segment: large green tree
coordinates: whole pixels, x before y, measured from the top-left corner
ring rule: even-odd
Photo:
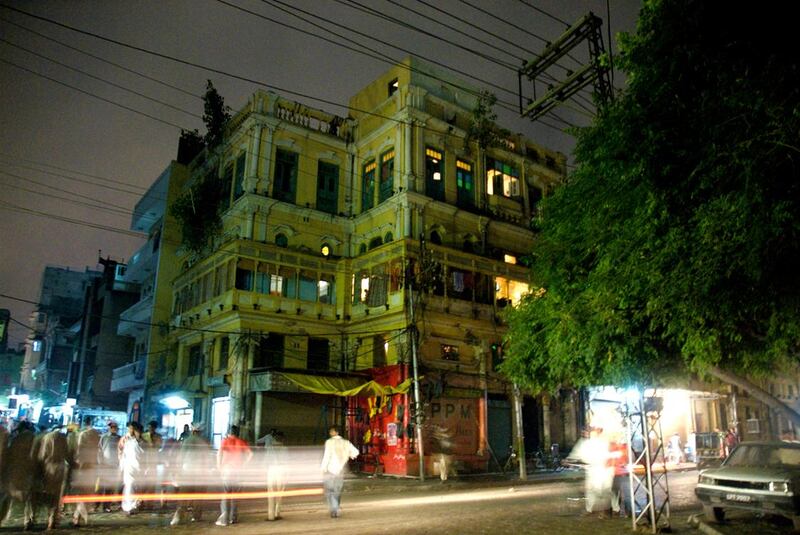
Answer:
[[[657,0],[644,2],[635,34],[621,36],[618,63],[628,76],[625,88],[589,127],[577,132],[576,169],[544,203],[541,230],[530,258],[536,291],[509,314],[508,356],[504,372],[532,389],[545,390],[564,385],[663,383],[667,377],[697,373],[738,385],[800,425],[800,416],[745,378],[777,373],[800,358],[800,75],[795,47],[781,45],[781,20],[792,20],[790,13],[769,12],[769,21],[756,10],[722,9],[716,3],[697,0]]]

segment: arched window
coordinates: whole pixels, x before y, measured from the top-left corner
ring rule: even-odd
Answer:
[[[359,247],[359,254],[365,254],[367,251],[367,247],[365,243],[362,243]]]
[[[440,235],[438,231],[432,231],[430,234],[430,242],[437,245],[441,245],[442,244],[442,240]]]
[[[286,235],[281,233],[282,234],[277,234],[275,238],[275,243],[277,246],[285,248],[288,247],[288,239]]]
[[[387,232],[384,238],[383,242],[386,243],[393,241],[393,235],[391,232]]]
[[[469,253],[475,253],[475,249],[473,241],[472,241],[468,239],[464,241],[463,247],[463,251]]]
[[[378,236],[369,241],[369,249],[371,250],[375,248],[380,246],[383,243],[381,237]]]
[[[332,249],[327,243],[323,243],[323,244],[320,250],[321,254],[325,257],[329,257],[332,253]]]

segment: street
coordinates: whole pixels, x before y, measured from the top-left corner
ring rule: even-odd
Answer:
[[[170,528],[170,512],[143,512],[130,518],[118,513],[98,513],[91,516],[91,525],[77,530],[62,528],[62,532],[143,534],[155,531],[181,533],[234,530],[238,533],[273,533],[280,534],[323,533],[334,530],[356,535],[387,533],[489,534],[500,533],[592,533],[596,535],[630,532],[630,518],[599,519],[595,516],[584,516],[583,485],[581,480],[572,480],[520,485],[513,482],[489,487],[473,481],[459,480],[442,484],[435,480],[418,489],[406,481],[377,484],[368,491],[361,481],[348,481],[343,497],[343,513],[341,518],[331,519],[320,496],[286,500],[281,521],[266,522],[265,504],[259,501],[247,503],[242,507],[241,522],[237,525],[225,528],[213,526],[219,511],[217,502],[210,503],[202,521]],[[686,526],[686,517],[700,509],[693,496],[696,471],[674,473],[670,479],[674,532],[687,533],[695,531]],[[19,529],[19,517],[11,520],[3,532],[12,532]],[[69,519],[65,517],[63,525],[67,527]]]

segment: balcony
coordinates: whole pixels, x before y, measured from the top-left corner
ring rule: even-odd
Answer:
[[[488,209],[496,218],[518,224],[522,222],[524,214],[522,208],[521,203],[517,200],[499,195],[488,195]]]
[[[111,392],[127,392],[144,386],[145,364],[145,360],[140,360],[133,363],[129,364],[113,369],[112,374],[112,379],[110,389]]]
[[[129,336],[135,338],[148,330],[152,316],[153,302],[153,296],[151,295],[142,299],[121,313],[117,330],[117,334],[121,336]]]

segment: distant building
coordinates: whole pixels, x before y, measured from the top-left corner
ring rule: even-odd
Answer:
[[[120,336],[117,331],[121,313],[138,300],[139,286],[124,279],[126,265],[113,260],[100,258],[98,262],[105,267],[102,275],[92,280],[86,288],[81,318],[76,324],[66,397],[74,398],[79,406],[117,410],[125,410],[127,400],[111,391],[112,373],[113,369],[128,361],[133,353],[133,341],[128,336]]]
[[[48,265],[44,270],[38,304],[29,321],[31,330],[26,340],[25,355],[20,379],[22,390],[31,393],[39,393],[43,396],[54,401],[63,399],[66,394],[66,382],[72,355],[72,344],[75,334],[71,327],[82,316],[84,295],[87,286],[96,278],[100,276],[99,272],[89,270],[79,271]]]

